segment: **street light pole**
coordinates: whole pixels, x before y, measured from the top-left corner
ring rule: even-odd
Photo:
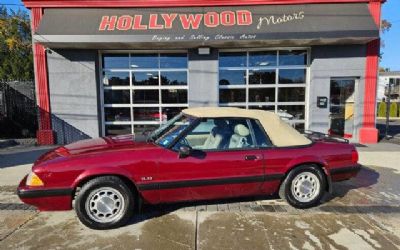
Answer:
[[[389,114],[390,108],[391,86],[392,85],[389,81],[388,86],[388,93],[386,101],[387,106],[386,107],[386,125],[385,138],[388,138],[389,122]]]

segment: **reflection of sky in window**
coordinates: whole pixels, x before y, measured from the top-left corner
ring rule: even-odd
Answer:
[[[279,83],[305,83],[305,78],[306,70],[304,69],[280,69],[279,72]]]
[[[243,67],[247,66],[246,59],[246,53],[244,52],[224,52],[219,54],[219,67]]]
[[[307,52],[305,51],[279,51],[279,64],[282,65],[306,65],[306,58]]]
[[[245,85],[246,83],[246,71],[244,70],[220,70],[219,73],[219,80],[220,78],[219,84],[222,85]]]
[[[187,55],[185,54],[160,54],[160,67],[163,68],[186,68],[187,66]]]
[[[132,72],[132,84],[135,85],[158,85],[158,73],[157,71],[153,71],[151,72]]]
[[[161,72],[161,84],[164,85],[187,85],[187,73],[185,72]]]
[[[158,55],[156,54],[131,54],[131,61],[130,63],[132,68],[158,68]]]
[[[275,51],[268,51],[264,52],[250,52],[249,57],[249,65],[250,67],[259,66],[263,67],[270,66],[276,66],[277,62],[277,55],[276,57],[277,52]]]
[[[129,55],[127,54],[105,54],[103,57],[103,68],[108,68],[106,69],[113,68],[129,68]]]

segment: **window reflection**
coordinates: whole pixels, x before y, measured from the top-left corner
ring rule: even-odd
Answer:
[[[305,101],[305,88],[279,88],[278,95],[278,101],[281,102],[301,102]]]
[[[246,56],[246,52],[221,52],[219,55],[219,67],[246,67],[247,65],[246,60],[247,62]]]
[[[238,102],[245,102],[246,92],[246,90],[244,89],[220,89],[220,101],[221,103]]]
[[[278,106],[278,114],[283,118],[287,117],[290,120],[297,120],[304,119],[305,110],[305,106],[303,105],[280,105],[282,106]]]
[[[130,108],[122,108],[106,107],[105,110],[105,120],[108,121],[130,121],[131,119],[131,115]]]
[[[130,81],[129,72],[106,72],[102,73],[104,74],[103,82],[104,86],[128,86],[130,85]]]
[[[274,70],[249,70],[249,84],[274,84],[276,81],[276,71]]]
[[[220,70],[219,73],[219,84],[222,85],[245,85],[246,83],[246,71],[244,70]]]
[[[161,85],[171,85],[169,86],[178,85],[187,85],[187,73],[186,71],[182,72],[177,72],[171,71],[169,72],[161,72]]]
[[[292,51],[288,50],[286,51],[279,51],[279,65],[306,65],[307,63],[307,51],[301,50],[294,50]]]
[[[131,134],[131,125],[106,125],[105,130],[106,130],[105,133],[107,135],[116,135]]]
[[[132,85],[135,86],[150,86],[159,85],[158,72],[156,71],[151,71],[147,72],[132,72]]]
[[[133,103],[136,104],[152,104],[159,103],[159,90],[133,90],[132,93]]]
[[[250,88],[249,91],[249,101],[252,102],[274,102],[275,100],[275,88]]]
[[[187,68],[187,54],[185,53],[171,53],[167,54],[160,54],[160,68]]]
[[[135,107],[133,110],[134,121],[160,121],[160,117],[159,108],[157,107],[153,108],[155,107],[143,108]]]
[[[254,67],[258,66],[262,67],[271,66],[276,66],[277,64],[277,52],[275,51],[263,51],[259,52],[250,52],[249,55],[249,67]]]
[[[280,69],[279,72],[279,83],[285,84],[296,83],[305,83],[306,71],[305,69]]]
[[[162,103],[187,103],[187,90],[185,89],[170,89],[166,90],[162,90]]]
[[[249,109],[258,109],[267,111],[271,111],[274,112],[275,110],[275,106],[265,105],[251,105],[250,104]]]
[[[117,90],[105,89],[104,92],[104,103],[107,104],[129,104],[130,102],[130,91],[128,90]]]
[[[103,56],[102,65],[104,69],[118,68],[119,69],[123,68],[125,69],[129,69],[129,54],[104,54]]]
[[[158,54],[131,54],[131,60],[130,64],[131,68],[159,68],[158,59]]]

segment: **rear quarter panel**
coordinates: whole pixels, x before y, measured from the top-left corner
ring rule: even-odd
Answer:
[[[274,190],[271,192],[276,192],[287,173],[292,169],[300,165],[305,164],[315,163],[323,167],[326,175],[330,176],[330,170],[336,168],[352,165],[351,152],[354,148],[353,145],[342,143],[320,142],[316,142],[308,146],[294,147],[279,147],[267,149],[264,152],[265,166],[265,173],[268,179],[268,175],[278,175],[280,174],[284,176],[279,182],[265,182],[263,189],[266,190]]]

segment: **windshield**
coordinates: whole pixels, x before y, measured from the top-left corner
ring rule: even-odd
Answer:
[[[158,129],[153,132],[149,137],[149,140],[153,141],[157,144],[161,146],[166,147],[186,128],[191,124],[194,119],[194,118],[189,117],[182,114],[179,114],[164,124]]]

